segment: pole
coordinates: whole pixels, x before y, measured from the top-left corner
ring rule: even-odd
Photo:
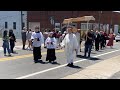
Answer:
[[[24,24],[22,24],[23,22],[22,10],[21,12],[21,30],[23,30],[23,29],[22,25]]]

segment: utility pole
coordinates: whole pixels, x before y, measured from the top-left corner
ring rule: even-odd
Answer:
[[[23,15],[21,10],[21,30],[23,30],[22,24],[23,22]]]

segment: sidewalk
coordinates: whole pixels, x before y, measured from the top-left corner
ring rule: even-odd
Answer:
[[[71,75],[69,75],[65,77],[61,78],[62,79],[107,79],[117,72],[120,71],[120,55],[115,57],[114,57],[100,62],[95,64],[91,66],[86,67],[86,68],[79,72]]]
[[[22,40],[20,39],[16,39],[15,48],[15,50],[22,50]],[[0,38],[0,50],[3,50],[2,44],[3,44],[2,38]],[[25,47],[29,46],[28,45],[28,41],[26,41],[26,46]],[[44,46],[42,43],[42,48]]]

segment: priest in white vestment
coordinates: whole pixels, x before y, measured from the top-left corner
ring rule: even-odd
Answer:
[[[73,28],[72,27],[68,27],[67,30],[68,33],[65,37],[61,44],[61,47],[65,47],[65,52],[67,59],[67,61],[68,65],[66,65],[72,67],[73,66],[74,52],[75,51],[77,50],[78,44],[77,39],[75,34],[73,34],[72,30]]]

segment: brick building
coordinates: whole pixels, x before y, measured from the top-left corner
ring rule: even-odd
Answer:
[[[94,21],[89,22],[91,23],[96,23],[96,25],[97,29],[99,25],[97,24],[100,23],[102,27],[103,25],[105,29],[106,28],[107,28],[109,33],[111,31],[109,31],[112,26],[113,31],[114,29],[114,25],[120,25],[120,14],[116,12],[108,11],[28,11],[27,14],[28,27],[33,28],[34,25],[40,25],[41,30],[43,30],[47,28],[51,29],[55,27],[55,23],[59,23],[61,28],[61,24],[65,18],[73,18],[71,17],[75,18],[78,17],[87,16],[91,15],[95,17],[96,20]],[[83,25],[87,22],[81,22],[77,24],[76,27],[79,28],[84,28],[85,25]],[[93,29],[93,26],[92,27]]]

